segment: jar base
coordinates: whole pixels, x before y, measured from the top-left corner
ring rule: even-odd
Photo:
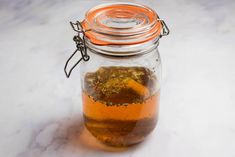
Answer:
[[[137,120],[96,120],[88,117],[84,115],[84,117],[85,125],[89,132],[97,139],[106,145],[112,146],[115,147],[126,147],[134,145],[139,143],[143,141],[151,132],[155,127],[157,122],[157,118],[148,118]]]

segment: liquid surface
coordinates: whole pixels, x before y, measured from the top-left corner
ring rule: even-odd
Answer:
[[[115,146],[128,146],[142,141],[155,127],[157,120],[159,97],[159,93],[157,89],[157,79],[153,72],[143,67],[101,67],[95,72],[86,74],[84,79],[83,102],[83,107],[85,123],[88,130],[99,140],[107,144]]]

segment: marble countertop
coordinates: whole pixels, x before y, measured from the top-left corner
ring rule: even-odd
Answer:
[[[163,63],[163,80],[160,109],[160,119],[157,127],[145,142],[134,147],[119,150],[101,145],[83,128],[82,117],[79,73],[74,72],[71,78],[67,79],[63,71],[63,67],[66,60],[75,48],[72,38],[74,34],[70,27],[68,22],[83,19],[86,10],[96,5],[109,1],[79,0],[69,0],[65,1],[59,0],[34,0],[0,0],[0,108],[0,157],[7,157],[144,157],[210,157],[235,157],[235,151],[235,43],[235,17],[235,0],[166,0],[132,1],[146,4],[154,8],[165,21],[171,29],[171,35],[161,40],[159,48]]]

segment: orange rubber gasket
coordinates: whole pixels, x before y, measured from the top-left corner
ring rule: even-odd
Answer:
[[[87,37],[91,43],[98,45],[127,45],[138,44],[146,42],[152,40],[157,37],[161,35],[162,25],[160,21],[158,21],[158,16],[155,11],[145,6],[140,5],[120,4],[114,4],[110,5],[107,5],[96,7],[87,12],[85,20],[82,22],[82,26],[84,30],[89,30],[85,32],[86,39]],[[148,19],[149,23],[141,28],[141,26],[133,27],[132,31],[136,29],[137,30],[141,30],[142,28],[142,32],[140,31],[136,33],[138,34],[129,34],[127,33],[126,37],[132,37],[141,40],[131,41],[126,40],[114,41],[110,40],[108,41],[103,39],[112,39],[112,37],[116,35],[113,28],[107,26],[103,24],[98,21],[96,21],[99,16],[103,13],[107,12],[109,17],[113,18],[117,17],[117,18],[121,16],[122,15],[116,14],[118,11],[129,11],[130,13],[134,13],[136,12],[144,14]],[[123,18],[128,18],[129,15],[125,17]],[[107,33],[107,32],[111,32],[112,33]]]

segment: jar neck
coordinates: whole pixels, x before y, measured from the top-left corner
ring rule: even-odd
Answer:
[[[159,37],[154,38],[154,39],[144,43],[129,45],[99,45],[93,44],[90,40],[86,38],[85,40],[87,48],[92,52],[95,53],[102,55],[106,55],[116,57],[134,56],[139,55],[145,54],[152,51],[152,50],[157,48],[159,44],[159,41],[160,37]]]

